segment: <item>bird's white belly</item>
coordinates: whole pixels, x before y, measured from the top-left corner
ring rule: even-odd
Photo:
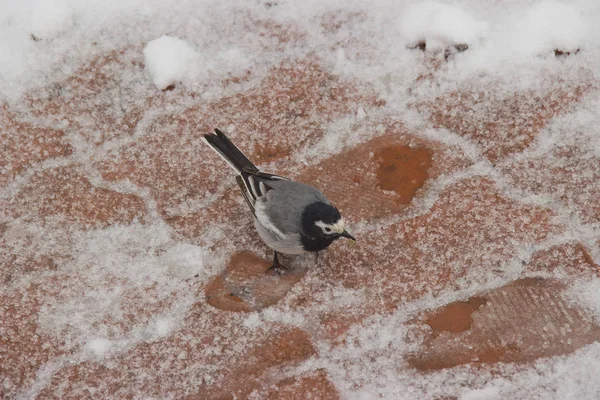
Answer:
[[[257,218],[254,219],[255,226],[261,238],[269,247],[278,252],[286,254],[299,254],[306,253],[302,245],[300,235],[298,234],[283,234],[280,232],[275,232],[264,226],[261,223]]]

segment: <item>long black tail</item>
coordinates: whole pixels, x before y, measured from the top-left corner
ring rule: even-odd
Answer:
[[[218,129],[214,129],[216,134],[205,134],[204,137],[205,141],[239,174],[243,171],[254,172],[254,171],[259,172],[258,168],[246,157],[240,149],[236,147],[224,133]]]

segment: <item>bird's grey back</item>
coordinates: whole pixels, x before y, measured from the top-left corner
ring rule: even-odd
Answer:
[[[268,205],[265,210],[271,222],[283,233],[299,233],[301,228],[301,215],[307,205],[320,201],[330,205],[329,201],[322,192],[312,186],[297,182],[284,180],[270,180],[264,182],[273,189],[266,194],[266,199],[261,199],[261,201],[266,201]]]

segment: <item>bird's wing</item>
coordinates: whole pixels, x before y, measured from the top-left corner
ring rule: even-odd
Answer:
[[[255,201],[254,201],[250,198],[249,193],[247,189],[243,179],[241,175],[237,175],[236,180],[242,192],[242,194],[249,207],[254,215],[256,215],[255,205]]]
[[[239,185],[248,204],[254,213],[257,199],[258,199],[266,195],[269,191],[273,190],[273,182],[282,181],[290,181],[289,179],[278,175],[247,169],[242,169],[237,179]]]
[[[279,175],[258,171],[253,170],[244,168],[243,171],[251,175],[256,176],[262,179],[266,180],[279,181],[283,180],[286,181],[290,181],[290,179]]]
[[[259,222],[263,221],[267,225],[271,225],[284,234],[299,233],[301,229],[301,217],[306,207],[311,204],[317,202],[329,202],[321,192],[314,187],[298,182],[287,180],[276,180],[268,182],[272,188],[263,196],[257,199],[255,206],[256,210],[256,215]]]

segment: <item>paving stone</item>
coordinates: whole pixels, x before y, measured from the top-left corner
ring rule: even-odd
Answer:
[[[62,157],[66,157],[72,154],[72,148],[63,130],[45,127],[26,122],[20,121],[11,111],[7,105],[0,105],[0,126],[2,130],[0,137],[0,148],[2,152],[0,159],[0,186],[4,187],[16,177],[31,167],[46,160]]]
[[[557,144],[543,154],[530,157],[526,157],[502,166],[503,172],[512,179],[516,187],[523,189],[535,194],[551,196],[577,211],[586,222],[595,223],[600,222],[600,206],[596,200],[600,194],[600,160],[593,152],[593,147],[583,141],[581,145],[564,144]]]
[[[469,160],[456,149],[417,139],[398,124],[391,124],[384,135],[375,138],[340,153],[310,168],[305,169],[298,179],[321,188],[328,197],[342,212],[345,218],[350,221],[365,220],[369,221],[391,215],[398,214],[408,206],[416,195],[430,179],[434,179],[444,174],[448,175],[470,165]]]
[[[306,376],[302,376],[285,379],[270,387],[267,393],[253,393],[255,398],[266,398],[270,400],[333,400],[341,398],[335,386],[328,380],[327,375],[324,370],[319,370]]]
[[[469,90],[452,92],[436,98],[434,102],[418,104],[418,108],[431,113],[431,121],[438,127],[443,127],[478,144],[484,156],[495,163],[509,155],[523,151],[536,137],[539,132],[556,116],[566,112],[574,104],[589,90],[589,85],[584,83],[578,85],[561,87],[549,82],[549,88],[541,92],[529,91],[507,94],[500,91],[475,91]]]
[[[231,370],[230,374],[226,374],[219,388],[209,387],[189,399],[220,398],[229,396],[240,397],[245,397],[256,390],[269,385],[269,371],[275,368],[281,368],[287,365],[292,365],[306,359],[315,354],[314,349],[305,333],[297,329],[293,329],[282,332],[259,345],[247,355],[246,359],[240,363],[238,367]]]
[[[145,110],[151,103],[143,80],[139,79],[144,67],[141,47],[129,47],[98,55],[75,71],[66,79],[30,93],[27,100],[30,106],[29,112],[35,117],[53,121],[53,125],[63,125],[66,121],[69,131],[80,135],[93,144],[102,144],[108,140],[132,135]]]
[[[76,224],[88,227],[104,227],[114,224],[124,224],[143,219],[147,213],[146,206],[141,198],[132,194],[126,194],[93,185],[81,172],[71,166],[50,169],[36,172],[14,197],[8,201],[6,211],[11,218],[20,218],[27,220],[57,217],[70,224]]]
[[[0,292],[0,357],[2,361],[0,365],[0,375],[3,383],[0,387],[0,396],[7,399],[14,398],[23,388],[32,384],[40,367],[50,360],[62,354],[61,343],[45,333],[38,324],[38,315],[41,305],[37,297],[33,293],[38,290],[44,290],[36,284],[31,284],[11,292]]]
[[[241,252],[233,256],[224,272],[213,280],[206,288],[206,297],[209,304],[220,309],[231,311],[246,311],[259,310],[277,303],[304,275],[305,271],[296,271],[292,269],[281,276],[277,275],[274,271],[267,273],[267,269],[271,267],[271,263],[249,252]]]
[[[502,196],[493,183],[486,178],[478,177],[460,181],[441,192],[429,211],[421,215],[402,220],[390,226],[370,230],[358,236],[357,244],[351,247],[339,242],[329,248],[317,266],[313,267],[314,284],[339,286],[363,292],[368,301],[362,302],[360,307],[328,313],[317,313],[322,328],[318,330],[320,339],[329,341],[333,344],[343,343],[345,334],[351,326],[358,324],[370,315],[392,312],[400,306],[427,295],[435,296],[477,281],[482,274],[502,275],[504,265],[513,259],[518,248],[527,244],[541,243],[552,232],[561,232],[561,227],[552,221],[553,213],[541,207],[524,205]],[[310,296],[295,299],[293,303],[303,307],[319,301]]]
[[[332,246],[324,260],[325,266],[318,270],[323,279],[333,282],[342,282],[349,288],[367,288],[375,290],[370,295],[389,307],[417,298],[427,292],[433,293],[450,286],[459,279],[470,279],[470,270],[480,275],[484,270],[492,273],[514,257],[516,249],[525,243],[537,243],[544,240],[550,232],[558,232],[562,229],[552,221],[552,212],[541,207],[522,205],[501,195],[493,183],[486,178],[479,177],[460,181],[441,192],[438,199],[427,213],[412,218],[408,218],[384,229],[372,230],[357,236],[358,243],[350,249],[346,246]]]
[[[112,359],[108,363],[88,361],[61,369],[53,378],[49,385],[40,395],[46,398],[73,398],[95,396],[104,396],[124,398],[137,396],[141,393],[157,396],[167,392],[174,396],[191,399],[226,398],[245,398],[257,390],[263,390],[279,381],[276,372],[280,369],[292,366],[315,354],[304,333],[296,329],[280,329],[253,342],[252,335],[244,334],[243,344],[249,352],[241,354],[235,340],[221,339],[212,332],[206,332],[211,326],[206,326],[194,335],[193,331],[187,331],[158,342],[142,344],[122,355]],[[161,379],[150,379],[157,372],[161,374]],[[192,387],[200,387],[197,393],[189,393]],[[182,380],[188,381],[189,385],[181,385]],[[242,335],[236,334],[236,338],[241,339]],[[227,349],[219,351],[222,345]],[[213,324],[220,319],[212,319]]]
[[[600,275],[600,266],[594,262],[588,250],[580,243],[568,243],[566,244],[553,246],[547,250],[539,251],[534,254],[524,268],[527,273],[551,273],[563,275],[567,279],[575,279],[580,278],[589,279]]]
[[[539,358],[567,354],[600,339],[600,327],[592,322],[577,309],[572,307],[562,292],[564,284],[556,280],[537,278],[524,278],[473,297],[466,301],[453,303],[426,315],[425,323],[430,328],[426,334],[422,350],[408,359],[411,365],[421,371],[430,371],[469,363],[474,364],[483,363],[512,362],[527,363]]]

